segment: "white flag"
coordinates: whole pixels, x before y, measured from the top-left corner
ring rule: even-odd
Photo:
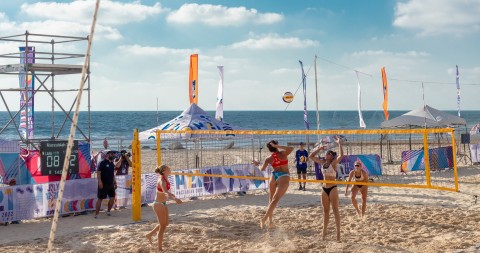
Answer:
[[[361,108],[361,88],[358,73],[359,72],[355,71],[357,79],[358,87],[358,107],[359,119],[359,123],[361,128],[366,128],[366,125],[363,118]]]
[[[217,66],[219,72],[220,78],[217,96],[216,108],[216,112],[215,117],[217,120],[223,121],[223,66]]]

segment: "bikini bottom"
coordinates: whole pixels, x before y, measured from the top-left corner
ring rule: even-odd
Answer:
[[[337,185],[335,185],[329,188],[322,187],[324,192],[326,193],[329,198],[330,191],[331,192],[335,187],[336,189]]]

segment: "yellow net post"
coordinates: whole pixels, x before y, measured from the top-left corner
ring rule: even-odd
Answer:
[[[162,159],[161,158],[161,145],[160,134],[160,130],[157,130],[156,133],[157,152],[157,166],[160,166],[161,164]]]
[[[456,143],[455,134],[454,130],[451,131],[452,141],[452,151],[453,161],[454,171],[454,175],[455,191],[457,192],[459,191],[458,178],[457,162],[456,155],[457,150],[456,149]]]
[[[429,155],[428,138],[428,134],[426,130],[423,132],[424,150],[424,155],[425,169],[426,183],[428,188],[431,188],[431,183],[430,166]]]
[[[132,143],[132,221],[141,221],[141,147],[138,134],[138,129],[134,129],[134,137]]]

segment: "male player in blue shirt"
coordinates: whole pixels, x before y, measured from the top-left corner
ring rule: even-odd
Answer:
[[[306,143],[300,142],[300,146],[299,150],[296,151],[295,158],[296,165],[298,177],[300,180],[302,175],[304,180],[306,179],[307,167],[308,155],[308,151],[304,149]],[[299,182],[299,190],[301,190],[305,191],[305,188],[306,182],[303,182],[303,187],[301,182]]]

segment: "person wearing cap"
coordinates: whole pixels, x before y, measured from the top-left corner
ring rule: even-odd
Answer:
[[[305,181],[306,179],[307,167],[308,155],[309,157],[308,151],[304,149],[306,143],[300,142],[299,146],[300,144],[299,150],[296,151],[295,158],[296,165],[298,178],[300,180],[302,176]],[[306,182],[303,182],[303,186],[302,187],[302,182],[299,182],[299,190],[301,190],[305,191],[305,188]]]
[[[115,191],[117,187],[115,176],[115,166],[113,162],[114,158],[114,152],[110,150],[106,153],[107,155],[105,159],[101,162],[98,168],[97,174],[98,182],[98,186],[96,207],[95,218],[97,218],[99,213],[102,201],[108,197],[109,197],[107,213],[107,216],[111,216],[110,212],[113,206],[115,198]]]
[[[128,170],[132,165],[132,163],[130,159],[130,153],[126,153],[128,152],[126,150],[122,150],[120,151],[120,155],[119,157],[115,159],[115,167],[116,175],[128,175]]]

